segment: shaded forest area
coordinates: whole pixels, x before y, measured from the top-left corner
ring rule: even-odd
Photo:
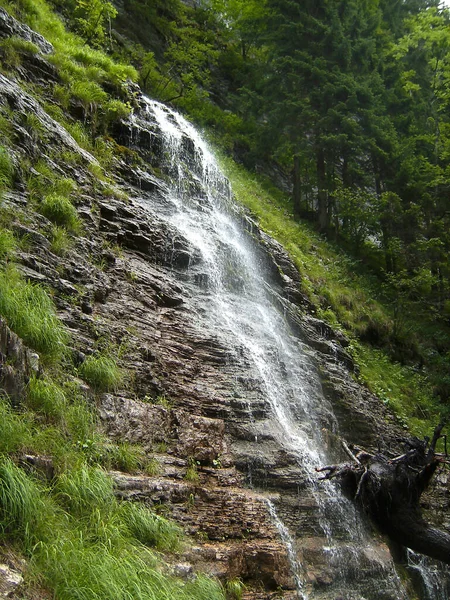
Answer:
[[[448,331],[450,312],[449,252],[450,248],[450,110],[450,12],[434,0],[221,0],[123,0],[114,5],[106,0],[53,2],[88,43],[100,46],[137,67],[141,85],[149,95],[174,105],[210,131],[215,142],[248,168],[267,174],[288,192],[285,204],[293,219],[310,221],[319,232],[346,250],[379,279],[380,295],[392,314],[389,322],[373,322],[363,333],[360,339],[388,352],[395,359],[429,375],[435,396],[445,414],[450,390],[450,345]]]

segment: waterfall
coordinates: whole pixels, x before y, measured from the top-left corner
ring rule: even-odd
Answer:
[[[196,316],[197,326],[220,339],[235,360],[245,360],[257,380],[258,390],[269,408],[271,434],[295,463],[300,474],[299,494],[305,494],[317,510],[316,538],[322,540],[321,548],[313,548],[324,565],[323,570],[333,574],[329,583],[329,594],[315,590],[305,575],[305,568],[296,552],[289,526],[283,522],[283,510],[268,501],[268,510],[287,548],[299,599],[332,598],[344,597],[349,600],[400,600],[409,598],[384,547],[373,542],[353,504],[341,496],[331,481],[318,483],[315,467],[331,462],[325,451],[327,432],[338,432],[338,426],[332,408],[324,397],[311,353],[292,332],[283,315],[274,304],[263,259],[256,249],[251,234],[243,227],[241,210],[233,202],[230,186],[218,167],[213,155],[195,128],[179,114],[152,100],[143,98],[143,107],[150,131],[158,130],[162,138],[163,168],[169,179],[167,201],[159,208],[158,215],[179,232],[195,252],[187,270],[180,274],[188,284],[193,295],[201,299],[201,308]],[[253,442],[257,446],[261,437],[268,432],[259,431],[251,399],[246,398],[245,402],[254,431]],[[135,130],[147,126],[141,119]]]

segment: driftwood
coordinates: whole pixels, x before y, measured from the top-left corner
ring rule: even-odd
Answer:
[[[359,448],[351,448],[345,443],[344,448],[352,463],[326,466],[316,470],[324,474],[320,479],[335,479],[339,481],[344,492],[364,508],[382,532],[386,534],[396,543],[446,563],[450,565],[450,535],[429,525],[422,516],[420,506],[420,497],[427,487],[440,464],[449,462],[446,453],[442,455],[436,453],[436,445],[442,434],[443,424],[435,428],[432,440],[404,439],[405,450],[403,454],[398,456],[387,456],[381,453],[371,454]]]

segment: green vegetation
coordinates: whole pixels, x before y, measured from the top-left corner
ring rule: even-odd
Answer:
[[[98,391],[105,391],[117,388],[123,380],[123,374],[116,361],[113,357],[105,355],[88,356],[82,364],[79,370],[81,375],[92,387]]]
[[[77,211],[68,198],[57,194],[52,194],[44,197],[40,205],[40,212],[55,224],[64,227],[68,230],[74,232],[78,232],[80,229],[80,222]]]
[[[12,162],[7,150],[4,146],[0,146],[0,193],[12,184],[14,169]]]
[[[31,558],[31,569],[34,576],[60,599],[110,600],[127,596],[132,589],[133,597],[145,600],[170,600],[175,597],[185,600],[207,599],[212,600],[223,600],[224,596],[220,586],[212,580],[200,577],[191,583],[185,584],[162,573],[158,557],[150,548],[172,551],[178,546],[182,538],[180,530],[144,507],[118,502],[113,495],[112,482],[99,468],[82,466],[70,472],[60,475],[53,486],[47,486],[18,468],[8,457],[0,461],[0,537],[15,540]]]
[[[30,347],[42,353],[45,359],[58,359],[64,351],[64,345],[67,341],[67,334],[55,314],[52,302],[44,289],[35,284],[25,282],[14,268],[10,267],[0,272],[0,314],[5,317],[8,324]]]

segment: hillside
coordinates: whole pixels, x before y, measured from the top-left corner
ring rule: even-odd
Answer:
[[[317,485],[313,473],[325,460],[344,460],[341,441],[396,453],[407,426],[416,434],[430,433],[445,409],[432,377],[442,377],[418,362],[429,346],[405,354],[405,345],[391,336],[407,323],[395,310],[418,305],[405,296],[399,306],[386,306],[376,273],[293,215],[290,197],[225,156],[233,132],[214,137],[224,150],[221,162],[241,206],[230,204],[227,187],[195,130],[177,114],[143,96],[135,82],[144,75],[128,64],[133,57],[129,40],[121,39],[122,63],[98,47],[111,45],[106,19],[93,33],[85,29],[97,19],[69,20],[67,25],[85,28],[71,33],[45,1],[22,2],[0,8],[0,105],[1,269],[0,290],[2,419],[0,424],[2,573],[13,598],[236,598],[334,598],[338,593],[357,598],[415,598],[421,587],[407,576],[400,583],[385,541],[375,534],[349,531],[359,518],[348,503]],[[426,503],[441,527],[446,528],[445,471]],[[153,58],[163,53],[161,38],[167,14],[154,19]],[[191,96],[184,108],[202,123],[205,104]],[[167,94],[167,79],[155,84],[164,63],[153,63],[153,86]],[[275,169],[272,159],[258,157],[255,165]],[[323,550],[332,543],[335,560]],[[211,105],[217,119],[224,109]]]

